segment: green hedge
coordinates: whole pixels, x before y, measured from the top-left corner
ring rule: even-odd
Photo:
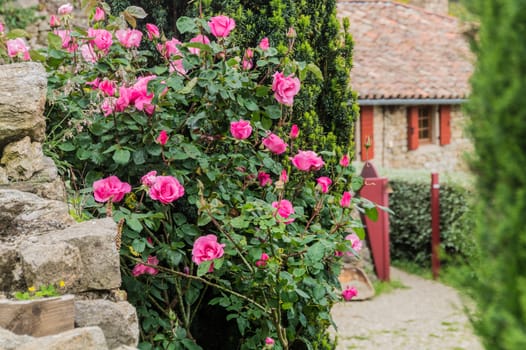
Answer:
[[[405,260],[412,261],[422,266],[429,266],[431,258],[431,221],[430,188],[431,177],[429,172],[420,172],[408,171],[387,171],[389,182],[393,191],[390,195],[390,209],[394,212],[390,216],[390,230],[391,256],[393,260]],[[457,177],[446,177],[439,174],[440,180],[440,223],[442,258],[464,259],[474,255],[474,246],[472,207],[470,201],[472,191],[469,186],[469,179]]]

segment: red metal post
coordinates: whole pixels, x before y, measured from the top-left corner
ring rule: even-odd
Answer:
[[[440,241],[440,217],[439,196],[439,192],[440,186],[438,173],[431,173],[431,209],[432,223],[431,221],[432,229],[432,270],[433,278],[437,280],[438,276],[440,267],[439,253]]]

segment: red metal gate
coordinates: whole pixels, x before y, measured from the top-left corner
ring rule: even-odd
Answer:
[[[375,222],[362,214],[362,221],[365,226],[366,235],[371,251],[376,272],[379,279],[385,281],[390,281],[390,259],[389,226],[389,217],[386,211],[378,209],[378,218]],[[388,183],[388,179],[384,177],[379,177],[377,172],[372,163],[366,162],[363,168],[361,175],[364,179],[364,185],[359,192],[360,196],[367,199],[380,206],[388,207],[389,203],[388,198],[389,188]]]

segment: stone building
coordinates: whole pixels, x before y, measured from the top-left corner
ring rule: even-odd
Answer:
[[[350,18],[350,30],[355,42],[353,59],[354,65],[351,75],[352,88],[358,93],[358,101],[361,111],[356,130],[357,160],[371,160],[380,167],[393,168],[427,169],[433,171],[454,171],[466,169],[464,153],[472,148],[464,130],[466,119],[461,108],[469,93],[469,78],[473,70],[473,57],[466,39],[462,33],[459,20],[447,15],[447,0],[415,0],[421,7],[385,0],[343,0],[338,2],[338,16]]]

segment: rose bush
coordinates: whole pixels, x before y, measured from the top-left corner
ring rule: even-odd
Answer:
[[[228,37],[236,23],[223,15],[209,19],[181,17],[177,23],[181,38],[165,38],[154,24],[148,23],[146,33],[136,33],[135,20],[147,17],[145,11],[133,5],[115,17],[106,3],[98,2],[100,7],[92,8],[87,31],[71,26],[69,6],[56,15],[54,32],[50,33],[48,48],[39,52],[30,51],[31,57],[44,63],[49,73],[47,152],[57,160],[69,177],[70,188],[85,187],[75,193],[84,202],[84,217],[110,214],[119,224],[124,286],[139,315],[141,323],[141,349],[260,349],[264,347],[278,349],[333,348],[326,329],[331,325],[330,309],[333,304],[353,293],[340,294],[338,278],[343,252],[353,252],[353,242],[344,238],[352,231],[363,239],[362,227],[350,214],[352,210],[374,211],[374,205],[352,195],[363,183],[349,164],[348,155],[328,150],[298,150],[298,139],[304,133],[294,124],[293,98],[301,88],[300,77],[307,77],[312,65],[276,56],[277,52],[264,37],[257,47],[241,48],[233,46]],[[162,62],[149,67],[148,62]],[[152,49],[141,49],[143,43]]]

